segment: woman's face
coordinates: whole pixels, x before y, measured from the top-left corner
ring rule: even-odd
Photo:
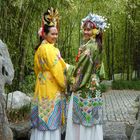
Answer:
[[[55,43],[58,37],[58,31],[56,27],[50,27],[49,32],[48,34],[45,34],[45,38],[48,42],[52,44]]]
[[[84,35],[83,33],[84,37],[83,35],[84,39],[84,40],[88,40],[92,37],[93,33],[92,31],[93,29],[86,27],[84,27],[84,32],[83,30]]]

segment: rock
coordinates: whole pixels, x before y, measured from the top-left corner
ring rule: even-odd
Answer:
[[[31,101],[31,98],[24,93],[19,91],[14,91],[16,92],[12,92],[8,94],[8,101],[7,108],[10,109],[18,109],[26,105],[29,105]]]
[[[109,87],[112,87],[112,84],[113,80],[104,80],[100,83],[103,84]]]
[[[126,128],[126,134],[129,139],[130,139],[131,136],[134,129],[134,125],[129,124],[125,124]]]
[[[120,122],[107,122],[103,127],[104,133],[103,131],[104,135],[104,140],[128,140],[127,136],[126,135],[126,127],[124,123]]]
[[[11,84],[14,77],[14,70],[13,65],[10,58],[6,44],[4,44],[0,39],[0,91],[1,91],[0,93],[3,93],[4,89],[5,82],[6,83]]]
[[[10,126],[11,130],[12,129],[14,136],[14,137],[16,140],[18,139],[22,139],[26,140],[24,139],[28,140],[30,136],[30,130],[31,130],[30,126],[30,122],[28,121],[24,122],[16,123],[11,123]]]
[[[140,140],[140,122],[137,122],[135,125],[131,138],[131,140]]]
[[[4,98],[2,94],[0,94],[0,140],[12,140],[13,139],[13,135],[11,129],[9,127],[8,119],[7,119],[5,111],[5,102]]]
[[[140,94],[139,97],[138,95],[136,99],[135,99],[137,107],[138,107],[138,111],[136,116],[137,120],[135,124],[133,132],[131,136],[131,139],[129,140],[140,140]],[[139,105],[138,106],[138,104],[139,104]]]
[[[9,125],[7,117],[5,111],[6,104],[5,99],[2,93],[4,93],[4,87],[6,83],[9,84],[11,84],[14,77],[14,72],[13,65],[10,58],[7,48],[6,44],[4,44],[0,39],[0,140],[13,140],[13,135],[11,129],[10,130]]]
[[[16,110],[19,113],[18,110],[21,112],[20,110],[24,108],[21,107],[25,107],[29,105],[30,107],[31,99],[31,98],[26,95],[26,94],[19,91],[14,91],[16,92],[9,93],[8,96],[8,101],[7,105],[8,111],[12,111]],[[12,123],[11,122],[10,127],[12,130],[14,137],[15,140],[19,140],[17,139],[23,140],[21,139],[25,140],[29,140],[30,124],[30,122],[26,122],[28,121],[24,122]],[[21,120],[22,119],[24,118],[23,113],[26,113],[23,111],[27,111],[28,110],[23,110],[21,114],[19,114],[18,113],[17,119],[19,116]]]
[[[136,116],[137,111],[138,113],[138,108],[134,107],[133,108],[129,108],[128,111],[129,114],[132,115]]]

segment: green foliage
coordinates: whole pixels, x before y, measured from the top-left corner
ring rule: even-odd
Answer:
[[[136,81],[113,81],[112,85],[112,89],[119,89],[120,90],[125,89],[129,89],[140,90],[140,81],[138,80]]]
[[[8,119],[10,122],[14,122],[15,123],[16,122],[17,123],[21,121],[29,120],[31,109],[31,105],[29,104],[30,105],[25,105],[19,109],[13,109],[7,110],[7,115]]]
[[[25,80],[21,82],[19,86],[22,92],[29,94],[27,95],[32,95],[33,96],[35,85],[35,80],[36,82],[34,73],[30,74],[32,75],[28,75],[23,79]]]
[[[21,90],[30,93],[32,92],[35,80],[35,78],[31,72],[33,71],[33,67],[34,51],[35,47],[38,43],[38,39],[37,32],[41,25],[41,17],[43,13],[47,8],[52,6],[58,9],[61,17],[59,27],[60,28],[59,33],[58,43],[57,45],[60,50],[63,57],[67,63],[74,64],[75,62],[75,57],[77,54],[80,43],[81,34],[80,31],[80,23],[82,18],[86,16],[89,12],[93,12],[101,15],[106,17],[111,25],[109,29],[104,33],[103,42],[103,62],[104,60],[106,74],[108,79],[113,79],[115,73],[126,73],[126,76],[122,76],[122,80],[123,79],[131,80],[133,71],[136,71],[136,77],[140,77],[140,56],[139,58],[140,50],[139,44],[140,32],[140,13],[139,9],[140,5],[140,0],[74,0],[35,0],[1,0],[0,5],[0,11],[1,15],[0,20],[0,38],[7,44],[12,61],[14,66],[15,72],[15,77],[12,86],[11,90]]]
[[[108,86],[104,84],[100,84],[100,88],[101,92],[102,93],[107,91],[109,87]]]

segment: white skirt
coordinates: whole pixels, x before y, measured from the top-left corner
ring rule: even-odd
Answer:
[[[41,131],[36,129],[32,129],[30,140],[61,140],[61,130],[59,129],[52,131]]]
[[[72,115],[73,99],[73,93],[71,96],[70,103],[68,109],[67,125],[66,130],[66,136],[65,140],[103,140],[103,132],[102,125],[96,125],[92,127],[86,127],[82,125],[74,124],[72,120]]]

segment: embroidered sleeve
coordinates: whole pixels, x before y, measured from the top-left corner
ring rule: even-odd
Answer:
[[[104,78],[105,78],[105,74],[104,63],[102,61],[100,71],[99,75],[101,79]]]
[[[95,60],[97,59],[98,53],[96,49],[95,50],[93,45],[88,45],[84,52],[82,53],[78,62],[77,63],[76,68],[74,72],[74,75],[76,79],[75,86],[74,84],[75,91],[79,90],[84,87],[85,87],[85,86],[89,80],[92,74],[93,73]]]

